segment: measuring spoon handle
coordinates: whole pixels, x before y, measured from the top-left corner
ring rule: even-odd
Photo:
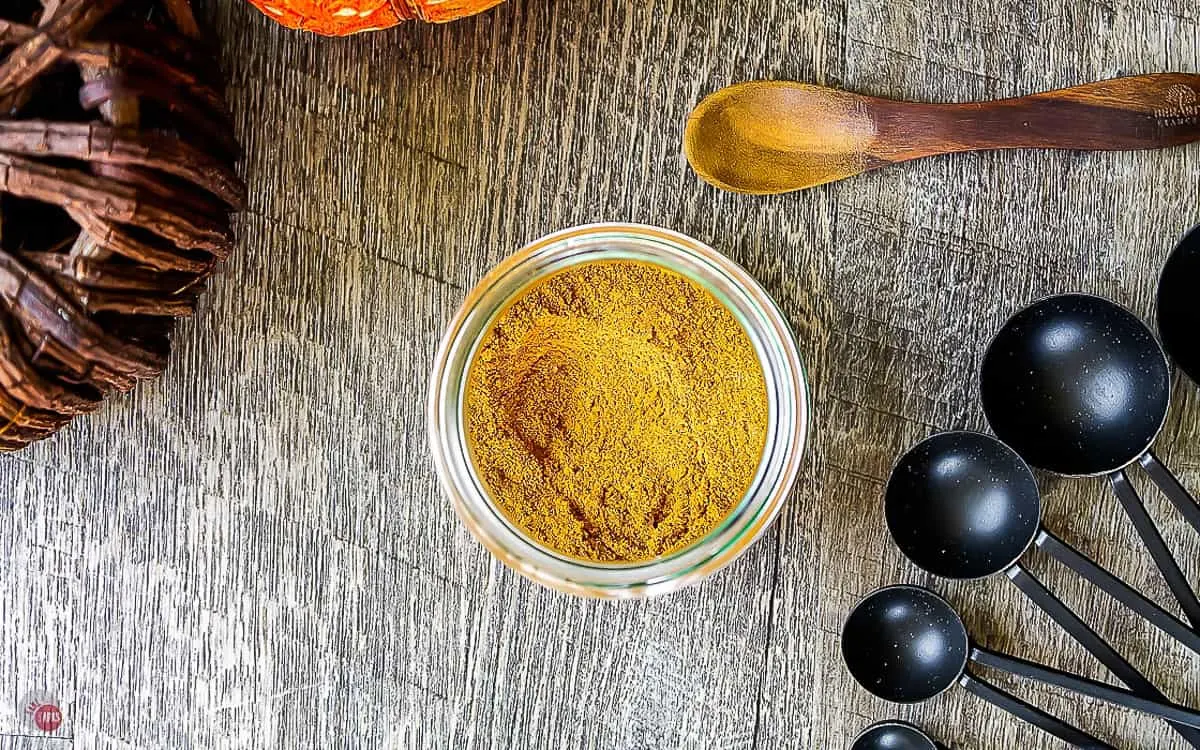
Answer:
[[[1200,602],[1148,513],[1141,499],[1123,469],[1109,475],[1108,479],[1122,506],[1129,517],[1173,595],[1179,603],[1187,619],[1195,629],[1200,623]]]
[[[1200,533],[1200,505],[1195,498],[1179,481],[1173,472],[1167,467],[1151,452],[1147,452],[1138,461],[1153,481],[1178,510],[1183,517],[1196,531]]]
[[[1022,565],[1018,563],[1005,572],[1025,595],[1133,691],[1143,697],[1161,701],[1169,699],[1105,640],[1059,599]],[[1200,729],[1181,724],[1173,724],[1175,729],[1192,747],[1200,749]]]
[[[959,682],[967,691],[1054,736],[1076,747],[1088,750],[1116,750],[1112,746],[1077,728],[1008,693],[973,675],[968,670],[959,678]]]
[[[969,658],[972,663],[987,666],[1007,672],[1013,675],[1049,684],[1116,705],[1160,717],[1172,722],[1200,728],[1200,711],[1166,701],[1160,701],[1142,697],[1128,690],[1109,685],[1013,656],[999,653],[974,645]]]
[[[1035,539],[1035,544],[1041,549],[1156,627],[1196,653],[1200,654],[1200,635],[1180,620],[1135,590],[1123,581],[1100,566],[1063,540],[1043,528]]]

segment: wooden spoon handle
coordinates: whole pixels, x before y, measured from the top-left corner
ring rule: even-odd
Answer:
[[[1200,74],[1164,73],[1114,79],[1011,99],[965,104],[917,104],[879,99],[872,101],[877,131],[871,154],[882,162],[895,162],[943,153],[993,149],[1030,148],[1093,150],[1138,150],[1178,145],[1200,140]]]

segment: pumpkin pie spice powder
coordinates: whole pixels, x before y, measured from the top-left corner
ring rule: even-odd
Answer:
[[[573,267],[536,284],[502,312],[486,335],[470,368],[465,403],[465,420],[473,464],[494,501],[509,519],[535,540],[565,555],[597,562],[642,562],[675,551],[705,536],[735,508],[751,484],[766,442],[768,407],[764,374],[748,335],[729,310],[710,293],[679,274],[657,266],[631,261],[599,261]]]

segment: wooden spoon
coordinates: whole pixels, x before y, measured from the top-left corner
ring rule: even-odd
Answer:
[[[895,101],[800,83],[777,81],[746,82],[719,90],[702,101],[690,115],[685,132],[685,153],[695,172],[716,187],[743,193],[774,194],[807,188],[907,160],[953,152],[1016,148],[1100,150],[1137,150],[1179,145],[1200,140],[1200,74],[1165,73],[1114,79],[1012,99],[962,104],[931,104]]]

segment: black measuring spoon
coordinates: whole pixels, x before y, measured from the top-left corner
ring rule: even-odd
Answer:
[[[901,457],[892,473],[885,492],[885,512],[889,532],[902,553],[917,566],[936,576],[957,580],[978,579],[1003,572],[1030,599],[1133,691],[1144,697],[1161,701],[1169,700],[1152,683],[1021,564],[1020,559],[1041,533],[1041,499],[1036,479],[1027,464],[1009,446],[986,434],[961,431],[940,433],[923,440]],[[1176,729],[1193,747],[1200,748],[1200,730],[1177,724]]]
[[[913,725],[902,721],[895,720],[875,723],[863,730],[852,743],[850,750],[947,750],[944,746],[934,740],[927,734]]]
[[[1189,232],[1172,253],[1164,267],[1160,277],[1157,295],[1157,315],[1159,331],[1166,351],[1183,372],[1195,383],[1200,384],[1200,316],[1200,302],[1195,298],[1200,287],[1200,224]]]
[[[1126,467],[1138,462],[1187,520],[1200,531],[1200,506],[1150,450],[1166,419],[1170,392],[1170,369],[1165,353],[1150,331],[1133,313],[1110,301],[1092,295],[1072,294],[1047,298],[1020,311],[1007,322],[989,345],[981,367],[980,388],[984,410],[994,433],[1034,466],[1067,476],[1105,476],[1194,630],[1200,627],[1200,604],[1126,473]]]
[[[895,703],[921,703],[949,689],[956,681],[974,695],[1074,746],[1091,750],[1115,750],[1112,746],[1052,715],[973,675],[967,664],[971,645],[961,620],[945,601],[928,590],[913,586],[891,586],[873,592],[856,605],[845,622],[842,635],[842,657],[855,680],[873,695]]]
[[[913,703],[928,700],[959,683],[969,691],[1029,721],[1065,741],[1086,748],[1107,748],[1111,747],[1083,731],[1027,704],[1020,714],[1010,702],[1015,700],[970,673],[969,664],[985,666],[1017,676],[1060,687],[1090,697],[1194,727],[1200,727],[1200,711],[1171,703],[1146,699],[1129,691],[1006,654],[995,652],[972,643],[961,618],[948,602],[927,589],[908,585],[882,587],[859,602],[848,616],[842,631],[842,656],[853,677],[865,689],[881,699],[899,703]]]

